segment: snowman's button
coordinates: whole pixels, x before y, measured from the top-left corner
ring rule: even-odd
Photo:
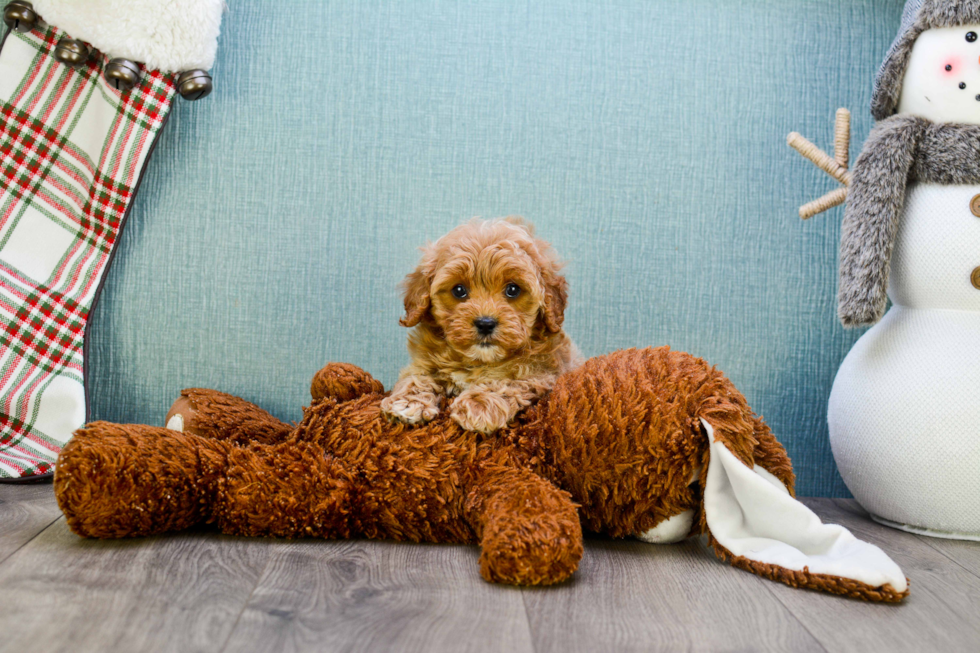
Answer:
[[[975,288],[980,289],[980,267],[976,267],[973,271],[971,275],[971,282]]]
[[[971,199],[970,209],[974,216],[980,217],[980,193]]]

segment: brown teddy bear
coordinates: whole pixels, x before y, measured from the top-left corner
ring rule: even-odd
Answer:
[[[347,364],[329,364],[312,379],[312,402],[299,423],[291,427],[244,400],[211,390],[186,390],[170,411],[168,424],[181,430],[97,422],[80,429],[58,458],[54,484],[58,502],[73,532],[85,537],[114,538],[151,535],[188,528],[199,522],[216,523],[223,533],[251,536],[343,538],[359,537],[482,545],[481,575],[490,582],[543,586],[563,581],[574,573],[583,551],[582,528],[616,537],[635,536],[651,542],[674,542],[691,535],[706,534],[717,555],[736,566],[780,582],[876,601],[899,601],[908,594],[905,576],[881,550],[858,540],[842,527],[825,525],[791,496],[795,477],[785,450],[726,377],[697,357],[663,348],[621,351],[596,358],[561,376],[552,391],[492,436],[462,430],[445,412],[430,423],[415,427],[388,421],[380,409],[384,388],[366,372]]]

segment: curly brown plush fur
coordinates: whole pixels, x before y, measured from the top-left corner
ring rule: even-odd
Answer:
[[[642,534],[666,519],[696,507],[702,513],[692,530],[707,533],[698,486],[690,481],[708,461],[709,449],[700,419],[709,419],[717,435],[741,461],[767,469],[792,491],[794,477],[787,454],[728,379],[700,359],[664,348],[622,351],[595,359],[560,377],[552,392],[492,437],[464,430],[446,413],[417,428],[387,421],[381,412],[382,386],[355,366],[330,364],[317,374],[312,385],[313,403],[293,428],[246,401],[210,390],[186,390],[171,412],[182,411],[186,432],[97,422],[79,430],[60,455],[55,478],[56,496],[72,530],[85,537],[112,538],[152,535],[211,521],[229,535],[340,538],[358,537],[481,544],[480,572],[487,581],[526,585],[553,584],[569,578],[582,556],[582,527],[617,537]],[[796,574],[766,574],[785,583],[827,589]],[[872,601],[876,588],[864,587]]]

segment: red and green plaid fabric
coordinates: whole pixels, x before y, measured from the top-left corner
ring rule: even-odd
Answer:
[[[10,32],[0,50],[0,478],[21,478],[49,473],[62,446],[86,419],[83,367],[83,346],[86,323],[153,142],[168,113],[175,89],[173,76],[145,70],[139,86],[122,93],[107,85],[101,74],[107,61],[102,55],[77,70],[59,63],[51,54],[63,33],[42,23],[30,33]]]

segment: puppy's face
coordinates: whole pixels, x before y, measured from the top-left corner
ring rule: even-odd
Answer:
[[[431,313],[436,324],[442,329],[446,341],[455,350],[470,359],[487,362],[499,361],[520,350],[529,341],[543,303],[540,285],[534,266],[510,248],[491,246],[477,252],[457,252],[435,275],[431,289]]]
[[[559,267],[547,243],[535,238],[531,226],[515,218],[501,220],[473,221],[455,229],[427,249],[419,266],[406,280],[406,318],[401,321],[404,326],[412,326],[424,321],[457,353],[474,362],[498,362],[519,354],[536,339],[544,339],[547,333],[560,332],[566,297],[566,282],[558,272]]]

